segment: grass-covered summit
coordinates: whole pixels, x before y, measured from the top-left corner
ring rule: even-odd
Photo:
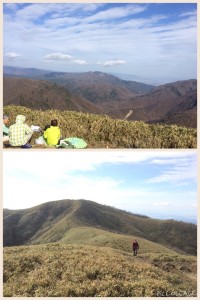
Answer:
[[[15,119],[18,114],[24,114],[27,118],[27,125],[38,125],[44,128],[53,119],[57,119],[61,129],[62,137],[78,137],[84,139],[87,143],[89,148],[197,148],[197,130],[191,128],[181,127],[174,125],[149,124],[139,121],[133,121],[117,120],[106,116],[69,111],[49,110],[44,111],[31,109],[24,107],[11,105],[4,107],[4,112],[10,116],[11,123],[15,123]],[[32,142],[34,145],[34,139],[38,136],[35,132]]]
[[[196,255],[197,243],[197,225],[171,220],[159,220],[131,213],[108,206],[85,200],[62,200],[45,203],[28,209],[14,210],[4,210],[4,246],[25,245],[58,242],[95,245],[102,246],[108,246],[126,251],[131,251],[131,243],[134,236],[139,237],[143,244],[141,251],[152,249],[153,252],[163,252],[162,245],[171,250],[182,252],[180,253]],[[156,245],[151,243],[150,242],[156,243]],[[144,241],[147,240],[148,244]]]

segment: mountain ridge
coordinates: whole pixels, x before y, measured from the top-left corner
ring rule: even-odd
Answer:
[[[78,72],[61,72],[31,68],[25,68],[8,66],[4,65],[3,68],[4,76],[32,78],[46,79],[49,78],[65,79],[76,80],[74,79],[83,80],[88,79],[91,81],[99,80],[104,82],[106,77],[106,81],[108,82],[117,84],[122,83],[129,85],[133,84],[138,92],[142,92],[139,90],[148,91],[156,86],[136,81],[131,80],[127,80],[119,78],[117,75],[111,75],[113,74],[98,71]]]
[[[66,109],[98,114],[107,115],[115,119],[125,119],[129,121],[142,121],[146,123],[158,123],[171,125],[185,126],[189,128],[197,128],[197,79],[191,79],[178,81],[158,86],[149,85],[134,81],[124,80],[110,74],[96,71],[80,73],[54,72],[31,68],[27,69],[4,66],[4,105],[12,104],[30,107],[36,106],[36,108],[44,110],[52,108],[61,110]],[[32,88],[25,80],[32,80]],[[38,79],[40,83],[40,88],[38,88]]]
[[[60,110],[67,110],[97,114],[102,114],[101,110],[94,105],[92,103],[77,96],[72,95],[68,90],[54,83],[48,82],[48,81],[23,78],[10,78],[4,77],[3,81],[4,91],[4,106],[7,105],[13,104],[21,106],[25,106],[31,108],[45,110],[52,109],[56,109],[59,107]]]
[[[37,240],[37,243],[57,242],[63,239],[67,239],[69,231],[75,228],[79,228],[86,227],[92,230],[96,229],[117,234],[136,236],[149,241],[157,243],[161,245],[169,247],[173,250],[195,255],[196,253],[196,225],[178,221],[170,220],[159,220],[126,212],[109,206],[99,204],[95,202],[86,200],[60,200],[42,204],[29,209],[17,210],[12,211],[7,209],[4,212],[4,246],[32,244]]]

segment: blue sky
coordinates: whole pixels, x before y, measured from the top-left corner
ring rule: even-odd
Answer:
[[[184,220],[194,220],[197,216],[197,155],[196,151],[155,151],[133,151],[129,150],[119,151],[112,150],[108,151],[92,150],[94,151],[70,151],[57,153],[57,151],[35,151],[30,154],[29,152],[4,152],[3,155],[3,208],[18,209],[31,207],[45,202],[66,199],[84,199],[93,201],[136,213],[158,218],[172,218]]]
[[[129,74],[133,80],[149,83],[158,84],[193,78],[197,78],[197,5],[193,3],[96,3],[38,3],[32,4],[14,3],[4,5],[4,64],[23,67],[32,67],[49,70],[71,72],[99,71],[118,74]]]

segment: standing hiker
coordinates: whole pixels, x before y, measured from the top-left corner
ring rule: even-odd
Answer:
[[[133,255],[136,256],[137,256],[137,252],[139,249],[139,245],[137,241],[138,240],[134,240],[132,245],[133,247]]]

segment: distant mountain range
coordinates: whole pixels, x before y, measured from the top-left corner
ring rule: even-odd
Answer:
[[[31,68],[29,69],[4,66],[4,105],[12,104],[21,105],[38,108],[44,110],[50,108],[76,110],[90,113],[107,114],[115,118],[126,119],[131,121],[140,120],[149,123],[177,124],[177,125],[196,128],[197,124],[197,81],[193,79],[184,81],[180,81],[163,85],[157,87],[134,81],[122,80],[115,76],[100,72],[71,73],[63,72],[53,72]]]
[[[197,226],[194,224],[170,220],[161,220],[149,218],[149,217],[131,213],[108,206],[99,204],[92,201],[82,200],[61,200],[45,203],[28,209],[14,210],[4,209],[3,231],[4,233],[4,246],[10,246],[34,244],[41,244],[55,242],[69,242],[77,243],[81,242],[88,243],[92,241],[95,246],[95,236],[102,237],[97,239],[99,244],[100,239],[105,243],[106,240],[109,245],[111,237],[111,234],[115,234],[115,238],[121,240],[126,239],[127,236],[131,236],[138,237],[149,242],[153,242],[160,246],[164,246],[170,249],[184,253],[196,255],[197,247]]]
[[[112,101],[123,101],[131,97],[148,92],[154,88],[154,86],[144,84],[139,82],[122,80],[115,76],[106,73],[98,72],[74,73],[61,73],[51,72],[53,73],[46,74],[45,77],[48,80],[61,84],[70,90],[71,92],[96,104],[103,103],[108,103]]]

